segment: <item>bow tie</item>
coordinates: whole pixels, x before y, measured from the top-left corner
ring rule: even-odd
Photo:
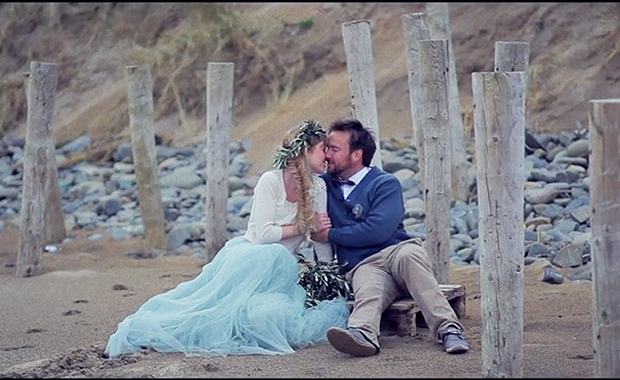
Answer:
[[[332,179],[335,185],[337,186],[341,186],[346,185],[354,186],[356,185],[355,182],[352,181],[348,179],[344,179],[337,177],[332,177]]]

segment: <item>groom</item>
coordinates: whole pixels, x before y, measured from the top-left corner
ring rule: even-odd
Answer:
[[[380,350],[378,338],[382,313],[394,300],[403,296],[411,296],[419,306],[431,332],[449,354],[463,353],[469,350],[469,345],[463,335],[463,327],[441,290],[432,270],[430,259],[420,240],[409,236],[403,226],[404,206],[400,182],[395,176],[370,165],[376,146],[372,133],[356,119],[336,120],[329,128],[326,154],[327,172],[321,175],[327,184],[328,212],[332,227],[314,234],[313,240],[331,242],[338,261],[343,266],[354,293],[355,302],[346,329],[332,327],[327,332],[328,341],[338,351],[359,357],[376,355]]]

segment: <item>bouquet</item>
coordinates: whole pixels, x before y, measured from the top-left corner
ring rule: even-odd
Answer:
[[[349,300],[353,300],[353,292],[341,269],[336,258],[328,262],[308,260],[302,254],[298,253],[298,263],[300,264],[299,283],[306,291],[306,300],[305,305],[308,307],[317,306],[321,301],[330,300],[339,297],[343,297]]]

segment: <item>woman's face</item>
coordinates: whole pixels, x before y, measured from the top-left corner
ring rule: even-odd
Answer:
[[[325,154],[326,148],[324,142],[321,141],[310,148],[308,152],[308,156],[310,164],[311,169],[313,173],[323,173],[325,170]]]

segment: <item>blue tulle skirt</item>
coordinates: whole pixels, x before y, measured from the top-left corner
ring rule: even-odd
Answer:
[[[105,351],[110,358],[148,348],[161,352],[182,352],[188,356],[203,355],[219,356],[253,354],[270,355],[292,353],[295,349],[327,342],[326,331],[331,326],[345,327],[349,313],[344,298],[325,301],[312,308],[305,307],[305,290],[298,283],[299,269],[296,258],[281,244],[254,245],[243,237],[237,237],[228,241],[211,262],[206,264],[199,275],[194,279],[181,283],[171,290],[154,296],[148,300],[133,314],[125,318],[118,326],[117,330],[109,339]]]

